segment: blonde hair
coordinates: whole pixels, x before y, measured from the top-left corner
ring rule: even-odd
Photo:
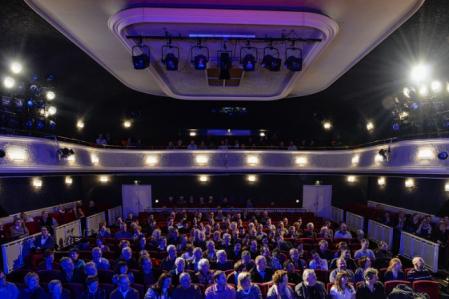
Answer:
[[[402,265],[401,260],[398,258],[392,258],[389,262],[389,264],[387,268],[387,271],[392,271],[393,267],[397,264],[398,264],[398,263]]]
[[[248,272],[241,272],[240,274],[239,272],[238,279],[238,290],[242,290],[243,289],[241,285],[242,282],[246,280],[251,278],[251,274]]]

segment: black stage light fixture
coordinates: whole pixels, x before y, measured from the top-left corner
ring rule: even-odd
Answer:
[[[150,50],[148,46],[140,44],[133,46],[132,51],[132,59],[133,65],[136,70],[141,70],[146,68],[150,66]]]
[[[285,65],[290,71],[294,72],[298,72],[302,70],[303,56],[302,50],[300,48],[292,47],[286,49],[285,56],[286,58]]]
[[[441,160],[446,160],[449,156],[448,152],[444,151],[440,152],[438,155],[438,159]]]
[[[162,46],[162,60],[161,58],[162,63],[166,66],[166,70],[169,71],[176,71],[178,70],[179,58],[179,48],[175,46],[171,45],[171,41],[169,41],[167,45]]]
[[[220,51],[222,52],[218,52],[218,56],[219,68],[220,72],[219,73],[219,79],[222,80],[228,80],[231,78],[230,71],[231,67],[232,69],[232,53],[228,51]]]
[[[247,46],[241,48],[240,53],[240,63],[246,72],[255,70],[257,61],[258,59],[257,52],[257,48],[249,46],[249,42],[248,41]]]
[[[73,149],[65,148],[61,148],[57,150],[57,154],[59,155],[61,159],[67,158],[72,155],[74,155],[74,153]]]
[[[282,62],[280,58],[279,57],[279,51],[278,49],[273,47],[274,46],[264,47],[264,54],[261,65],[265,68],[271,71],[280,71],[281,63]]]
[[[199,40],[197,45],[191,48],[191,62],[196,70],[204,70],[207,68],[207,64],[209,60],[209,51],[208,47],[204,46],[202,46],[200,41]]]

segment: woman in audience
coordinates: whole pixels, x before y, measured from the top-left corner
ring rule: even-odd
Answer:
[[[317,251],[312,250],[311,253],[312,258],[309,263],[309,268],[312,269],[317,270],[321,270],[328,271],[328,263],[326,259],[322,259]]]
[[[10,228],[10,236],[13,238],[19,238],[24,237],[29,235],[29,231],[22,219],[18,218],[17,217],[14,221],[13,227],[12,225]]]
[[[383,280],[384,282],[392,280],[405,280],[405,275],[403,271],[402,270],[402,264],[400,259],[398,258],[392,258],[389,263],[387,270],[384,275]]]
[[[50,299],[70,299],[71,297],[71,295],[69,291],[65,289],[63,289],[61,282],[58,280],[51,280],[48,284],[48,292],[49,290]]]
[[[171,296],[172,291],[171,288],[171,276],[167,273],[162,273],[159,278],[156,284],[149,288],[148,289],[145,295],[144,299],[169,299]]]
[[[273,275],[272,282],[273,280],[273,286],[268,290],[266,299],[294,299],[295,297],[294,293],[290,286],[288,284],[288,276],[286,271],[282,270],[277,270]]]
[[[51,217],[47,211],[43,211],[41,215],[41,218],[39,222],[41,227],[46,226],[51,235],[54,235],[54,230],[58,224],[56,220],[52,217]]]
[[[25,276],[24,278],[25,288],[20,291],[19,298],[22,299],[49,299],[49,296],[44,289],[40,286],[39,281],[39,275],[34,272],[28,272]]]
[[[251,274],[248,272],[243,272],[238,275],[237,293],[236,296],[237,299],[262,299],[262,294],[260,289],[257,285],[252,283],[251,280]]]
[[[337,274],[335,282],[331,288],[329,294],[331,299],[355,299],[355,291],[354,287],[350,284],[348,283],[349,281],[349,277],[347,271],[343,271]]]
[[[367,268],[364,273],[364,281],[357,285],[356,296],[357,299],[386,299],[385,291],[384,287],[382,283],[378,281],[378,271],[373,268]]]
[[[372,266],[372,262],[370,258],[366,256],[365,256],[357,260],[358,267],[355,272],[354,274],[354,278],[353,282],[356,283],[364,280],[364,271]]]

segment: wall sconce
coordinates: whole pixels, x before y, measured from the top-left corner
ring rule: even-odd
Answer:
[[[40,189],[43,185],[42,179],[35,177],[37,178],[33,178],[32,181],[32,186],[36,189]]]
[[[73,181],[72,177],[68,176],[66,176],[65,179],[65,184],[69,186],[72,185]]]
[[[209,181],[209,176],[205,175],[201,175],[199,176],[199,180],[201,183],[205,183]]]
[[[377,184],[381,187],[385,186],[386,184],[386,178],[384,177],[379,177],[377,180]]]
[[[99,182],[103,184],[105,184],[109,182],[110,181],[110,177],[106,175],[100,175],[99,178]]]
[[[254,155],[250,155],[246,157],[246,161],[248,165],[253,166],[258,165],[260,161],[259,162],[259,157]]]
[[[308,164],[308,160],[306,156],[298,156],[297,158],[296,156],[295,162],[298,166],[302,167]]]
[[[253,183],[257,181],[257,176],[255,175],[247,175],[246,179],[247,179],[248,182]]]
[[[357,153],[357,155],[353,156],[351,160],[351,162],[353,166],[357,166],[359,163],[360,157]]]
[[[98,165],[99,163],[99,158],[96,154],[92,154],[90,155],[91,161],[91,163],[94,165]]]
[[[351,175],[347,176],[347,179],[346,179],[348,183],[355,183],[357,181],[357,177],[353,175]]]
[[[21,147],[15,146],[11,146],[6,148],[6,155],[9,160],[20,163],[21,162],[23,162],[28,159],[28,155],[26,149]]]
[[[414,179],[410,178],[407,178],[405,181],[405,187],[411,189],[415,187],[415,183]]]
[[[206,155],[197,155],[196,157],[195,155],[195,160],[196,164],[201,165],[207,165],[209,160],[209,157]]]
[[[159,161],[158,156],[154,155],[148,155],[145,160],[145,163],[150,166],[154,166],[158,164]]]

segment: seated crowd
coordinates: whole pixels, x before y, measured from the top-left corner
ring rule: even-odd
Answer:
[[[79,299],[126,299],[229,298],[255,299],[326,298],[386,298],[389,292],[383,283],[394,280],[415,281],[432,279],[431,273],[425,268],[423,259],[417,256],[413,260],[413,269],[403,269],[401,260],[393,256],[383,241],[373,251],[369,241],[359,234],[359,240],[354,238],[344,222],[337,229],[328,221],[309,216],[304,228],[300,214],[274,220],[268,213],[248,214],[245,221],[240,213],[211,213],[204,215],[199,212],[193,214],[172,212],[163,220],[164,215],[143,215],[137,218],[130,214],[124,219],[119,218],[115,226],[110,228],[101,224],[96,238],[81,241],[78,245],[67,253],[56,253],[43,245],[38,249],[45,251],[44,260],[27,273],[19,290],[13,283],[7,282],[4,274],[0,272],[0,298]],[[35,245],[46,244],[41,239],[37,239]],[[62,256],[56,264],[55,254]]]

